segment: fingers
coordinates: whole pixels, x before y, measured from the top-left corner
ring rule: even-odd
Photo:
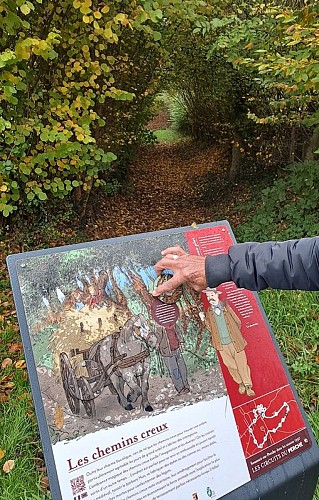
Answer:
[[[180,268],[180,264],[177,264],[179,258],[185,257],[188,255],[182,248],[178,247],[170,247],[161,252],[164,257],[159,261],[155,264],[154,268],[157,275],[160,275],[163,271],[167,269],[171,270],[175,273],[176,270]]]
[[[176,266],[178,259],[176,255],[175,254],[175,258],[167,256],[164,257],[159,261],[155,264],[154,268],[157,275],[160,275],[163,271],[168,269],[174,272],[176,270]]]
[[[180,256],[187,255],[187,254],[181,247],[177,246],[173,247],[170,247],[162,251],[161,254],[164,256],[169,256],[170,254]]]
[[[196,255],[188,254],[179,246],[174,247],[170,247],[161,252],[163,256],[154,266],[154,269],[157,275],[161,275],[163,271],[168,270],[172,271],[173,277],[157,287],[153,292],[153,296],[158,296],[163,293],[172,291],[181,285],[186,283],[198,292],[204,290],[207,286],[205,268],[205,257]]]
[[[183,283],[183,280],[178,271],[180,267],[179,258],[187,255],[185,251],[179,247],[170,247],[161,252],[164,256],[154,267],[156,274],[159,275],[165,270],[169,269],[174,273],[172,277],[167,281],[156,287],[152,293],[155,297],[167,292],[171,292]]]
[[[155,297],[167,292],[170,292],[179,287],[182,283],[182,280],[177,276],[175,275],[167,281],[155,288],[152,294]]]

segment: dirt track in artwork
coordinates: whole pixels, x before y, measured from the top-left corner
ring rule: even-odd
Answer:
[[[80,406],[80,415],[73,415],[69,407],[62,387],[58,394],[54,375],[51,370],[40,369],[39,378],[41,384],[44,407],[49,426],[53,435],[53,441],[75,438],[105,428],[111,428],[139,418],[145,418],[163,411],[172,410],[179,406],[190,405],[224,395],[226,392],[219,364],[204,372],[198,372],[189,376],[190,390],[188,394],[178,395],[169,377],[165,376],[150,377],[149,399],[154,411],[146,413],[140,406],[140,400],[135,403],[133,410],[128,411],[120,406],[115,395],[111,394],[107,387],[94,401],[96,409],[96,418],[92,419],[87,416],[83,405]],[[55,423],[56,410],[59,406],[63,409],[64,417],[63,431],[59,430]]]

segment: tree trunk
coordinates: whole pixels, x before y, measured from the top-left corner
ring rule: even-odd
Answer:
[[[86,212],[87,206],[93,185],[93,179],[90,179],[87,184],[88,184],[88,188],[85,192],[82,187],[82,186],[77,187],[74,191],[75,208],[81,218],[85,216]]]
[[[305,157],[305,161],[313,161],[319,158],[319,156],[314,152],[319,149],[319,127],[316,127],[313,131],[307,150]]]
[[[289,154],[289,163],[291,163],[295,162],[296,141],[296,127],[292,127],[290,135]]]
[[[243,143],[241,135],[237,132],[235,131],[233,136],[233,140],[234,142],[232,146],[231,159],[231,163],[229,171],[229,179],[230,181],[234,181],[238,174],[240,168],[241,160],[241,153],[242,143]]]

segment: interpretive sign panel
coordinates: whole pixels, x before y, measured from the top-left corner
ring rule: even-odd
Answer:
[[[8,257],[8,264],[50,482],[53,499],[190,499],[219,498],[306,450],[312,445],[306,423],[284,369],[256,294],[240,289],[230,282],[199,294],[186,286],[160,299],[151,295],[159,279],[170,279],[170,269],[158,278],[152,268],[165,247],[179,245],[188,252],[200,255],[225,253],[234,240],[227,221],[199,226],[175,229],[12,255]]]

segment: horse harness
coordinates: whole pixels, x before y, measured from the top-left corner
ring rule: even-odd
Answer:
[[[148,349],[145,349],[139,353],[128,357],[126,353],[120,354],[117,344],[118,339],[120,335],[120,332],[116,332],[111,335],[112,336],[112,340],[110,348],[110,352],[111,360],[109,364],[104,368],[104,373],[109,376],[115,372],[119,377],[121,375],[119,369],[127,368],[133,366],[139,362],[144,361],[149,355]],[[109,374],[107,373],[110,368],[112,370]]]

